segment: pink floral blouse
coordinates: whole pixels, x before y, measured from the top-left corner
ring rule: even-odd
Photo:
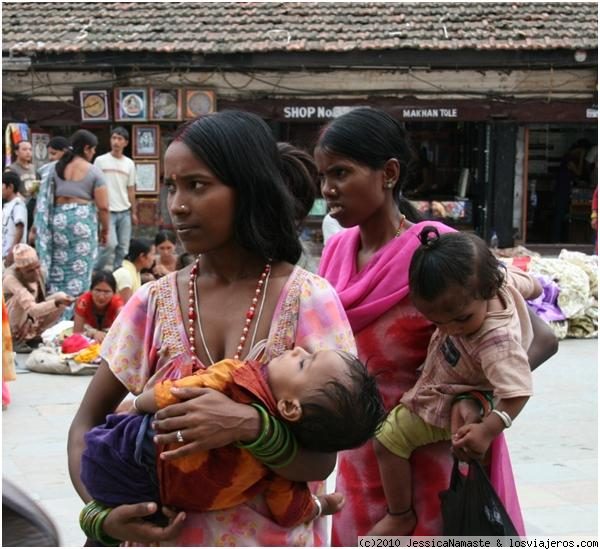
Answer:
[[[172,273],[155,282],[144,286],[130,299],[113,325],[102,346],[101,354],[114,374],[134,395],[164,379],[177,379],[191,374],[194,370],[206,367],[192,356],[177,298],[176,273]],[[257,343],[248,356],[261,355],[268,360],[297,345],[311,351],[335,348],[356,354],[354,338],[344,311],[334,290],[326,280],[295,266],[282,292],[275,310],[267,340]],[[186,523],[181,537],[166,544],[173,546],[323,546],[326,540],[325,523],[322,519],[290,529],[282,528],[272,521],[262,496],[257,496],[254,500],[234,508],[220,511],[201,513],[187,513]],[[315,482],[311,484],[312,493],[323,493],[323,482]]]

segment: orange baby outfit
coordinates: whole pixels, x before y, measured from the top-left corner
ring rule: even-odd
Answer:
[[[157,459],[157,464],[162,503],[166,505],[192,512],[226,509],[246,502],[262,492],[266,503],[276,522],[285,527],[291,527],[311,520],[315,514],[315,506],[309,489],[306,483],[290,481],[278,475],[265,466],[248,451],[233,445],[196,453],[171,461]],[[155,385],[155,399],[158,407],[162,408],[180,401],[169,392],[172,387],[186,388],[191,387],[212,388],[226,395],[235,401],[246,404],[257,402],[263,405],[271,415],[277,415],[276,402],[267,383],[265,366],[258,362],[225,359],[204,370],[198,370],[192,375],[176,380],[166,380]],[[158,452],[175,449],[183,444],[175,443],[158,447]]]

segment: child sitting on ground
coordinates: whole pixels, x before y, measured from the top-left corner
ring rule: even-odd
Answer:
[[[223,509],[237,505],[262,492],[275,521],[287,528],[339,510],[344,503],[341,494],[313,497],[306,483],[292,482],[274,473],[265,463],[274,468],[285,466],[295,455],[297,444],[308,451],[333,452],[362,445],[374,435],[386,414],[374,379],[358,359],[346,353],[331,350],[309,353],[298,346],[264,364],[254,361],[224,360],[183,379],[164,381],[135,397],[134,408],[141,414],[109,415],[106,423],[93,429],[85,436],[86,448],[82,456],[81,477],[91,497],[107,506],[159,500],[164,505],[191,512]],[[185,440],[185,430],[176,432],[178,442],[157,448],[152,441],[153,432],[149,425],[153,412],[179,401],[170,392],[173,387],[208,387],[222,392],[237,402],[250,403],[258,409],[262,419],[262,433],[254,443],[233,445],[194,454],[170,461],[155,458],[157,454],[180,446]],[[258,450],[262,439],[269,439],[268,449]],[[270,415],[278,416],[283,422],[273,420]],[[262,462],[255,458],[261,454]]]
[[[435,227],[427,226],[420,233],[421,246],[412,257],[409,273],[410,295],[416,308],[438,327],[431,339],[422,372],[414,387],[405,393],[396,407],[390,412],[374,442],[384,490],[388,505],[388,512],[374,527],[368,535],[409,535],[416,527],[416,516],[412,506],[412,493],[410,456],[416,448],[442,440],[451,440],[454,448],[472,459],[483,455],[495,437],[511,424],[532,394],[532,378],[526,350],[532,342],[532,328],[525,300],[537,297],[543,290],[537,281],[523,272],[504,269],[481,238],[471,234],[454,232],[440,235]],[[466,424],[451,434],[450,415],[452,405],[465,391],[493,392],[496,407],[478,423]]]

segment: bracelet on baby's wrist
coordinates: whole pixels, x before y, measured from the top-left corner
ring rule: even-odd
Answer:
[[[501,419],[504,424],[505,428],[510,428],[512,424],[512,419],[506,411],[494,409],[490,412],[496,414]]]
[[[484,417],[489,414],[494,407],[493,397],[490,392],[486,391],[471,390],[467,392],[456,395],[452,401],[452,405],[461,400],[471,400],[478,403],[480,407],[480,413],[482,417]]]

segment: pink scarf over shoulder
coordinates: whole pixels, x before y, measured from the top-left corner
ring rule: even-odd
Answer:
[[[412,225],[400,236],[391,240],[374,255],[360,272],[357,272],[356,261],[360,240],[359,227],[354,227],[343,231],[333,236],[324,249],[319,268],[319,274],[328,280],[336,290],[346,312],[354,333],[356,334],[408,295],[409,290],[408,279],[409,267],[413,254],[420,244],[418,237],[422,228],[428,225],[435,226],[440,233],[454,232],[453,229],[439,222],[427,221]]]

